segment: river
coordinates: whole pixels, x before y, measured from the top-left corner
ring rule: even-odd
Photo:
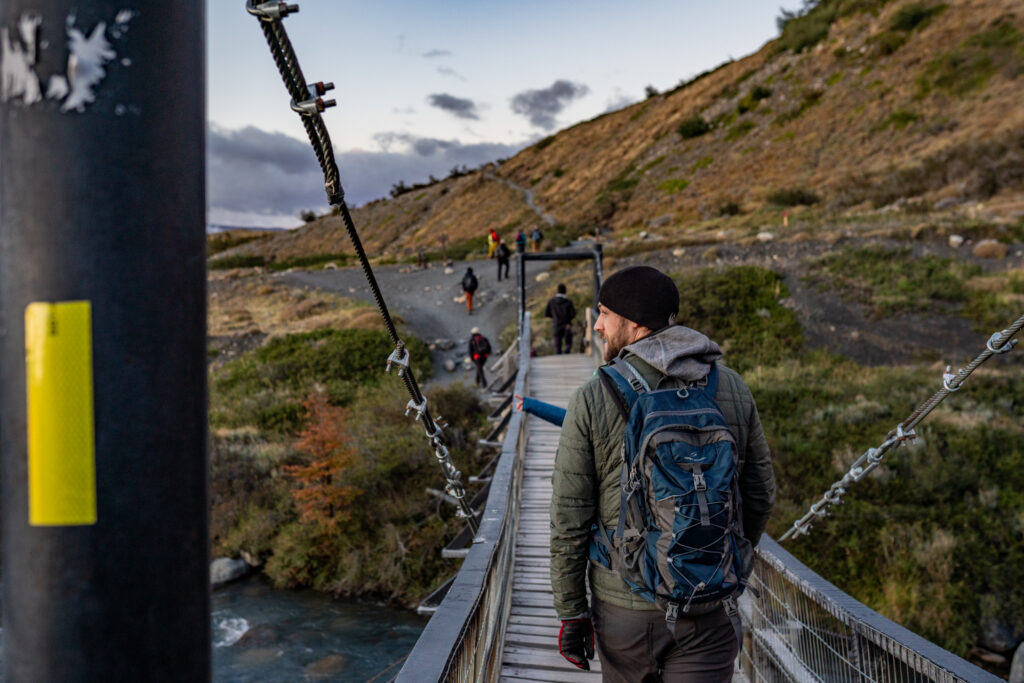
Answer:
[[[215,589],[212,602],[213,680],[217,683],[245,683],[259,681],[367,681],[381,674],[374,681],[390,681],[401,667],[398,662],[409,653],[428,620],[406,610],[383,606],[370,601],[336,600],[315,591],[278,591],[258,576]]]

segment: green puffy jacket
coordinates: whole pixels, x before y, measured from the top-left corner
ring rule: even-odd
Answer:
[[[616,405],[596,374],[576,391],[569,403],[554,464],[551,509],[551,577],[555,609],[561,619],[575,618],[587,612],[586,577],[589,566],[591,591],[605,603],[640,610],[658,609],[655,605],[632,593],[617,573],[588,561],[591,528],[598,513],[607,529],[617,526],[620,500],[621,448],[625,425]],[[719,363],[719,384],[716,400],[736,438],[745,535],[755,546],[763,532],[774,503],[775,483],[769,450],[751,392],[736,372]],[[619,354],[642,374],[651,387],[667,388],[701,380],[722,354],[718,346],[701,333],[676,324],[629,345]]]

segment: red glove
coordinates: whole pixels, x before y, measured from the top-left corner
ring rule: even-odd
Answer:
[[[590,668],[588,660],[594,658],[594,631],[590,617],[578,619],[563,620],[559,636],[559,652],[564,658],[578,668],[589,672]]]

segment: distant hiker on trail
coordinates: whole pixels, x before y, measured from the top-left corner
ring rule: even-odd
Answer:
[[[566,295],[566,288],[565,284],[558,284],[556,295],[548,301],[545,311],[545,316],[553,319],[553,337],[556,354],[570,353],[573,339],[571,323],[577,313],[572,302]]]
[[[516,246],[518,252],[525,252],[526,246],[526,237],[522,230],[518,230],[515,239]]]
[[[603,681],[730,682],[743,635],[735,602],[747,579],[753,558],[751,547],[759,541],[775,501],[775,484],[770,452],[751,392],[737,373],[721,364],[722,351],[707,336],[675,322],[679,304],[678,289],[670,277],[648,266],[632,266],[605,278],[598,296],[599,316],[593,328],[605,342],[604,365],[572,395],[563,422],[552,474],[550,569],[555,608],[562,625],[557,644],[560,654],[579,669],[589,670],[595,647],[600,655]]]
[[[532,246],[532,252],[539,252],[541,247],[541,243],[543,239],[543,234],[539,227],[536,227],[533,231],[531,236]]]
[[[488,259],[492,259],[496,250],[501,240],[495,229],[490,227],[488,237]]]
[[[417,251],[417,269],[424,269],[428,268],[428,261],[424,250],[421,246]]]
[[[468,314],[472,316],[472,305],[473,295],[477,289],[479,284],[477,279],[473,272],[473,268],[467,268],[465,275],[463,277],[461,285],[465,295]]]
[[[471,331],[471,337],[469,341],[468,348],[469,354],[476,368],[475,383],[479,386],[486,387],[486,380],[484,372],[484,366],[491,352],[491,346],[488,339],[481,334],[478,327],[473,327]]]
[[[504,275],[507,280],[508,278],[510,255],[510,250],[503,242],[498,245],[496,252],[498,263],[498,281],[502,281],[502,271],[504,268]]]

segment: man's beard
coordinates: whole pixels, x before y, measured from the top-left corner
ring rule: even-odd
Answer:
[[[610,362],[618,355],[622,348],[622,345],[617,345],[604,335],[600,335],[604,343],[604,349],[603,360],[606,362]]]

